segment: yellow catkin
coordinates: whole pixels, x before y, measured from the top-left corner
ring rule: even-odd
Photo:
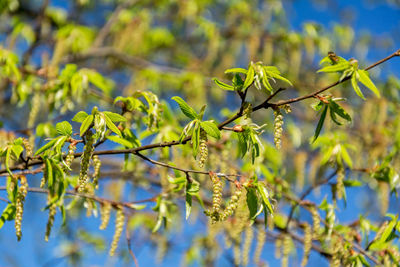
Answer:
[[[199,149],[199,153],[198,164],[200,168],[203,168],[206,161],[208,157],[208,150],[207,141],[208,141],[207,137],[207,133],[202,129],[200,129],[200,138]]]
[[[289,264],[289,255],[291,251],[291,243],[292,241],[290,236],[288,235],[284,235],[282,243],[282,253],[281,266],[283,267],[287,267]]]
[[[99,229],[104,230],[107,226],[109,222],[111,210],[112,207],[110,203],[106,202],[107,203],[102,203],[100,206],[101,224],[99,227]]]
[[[258,226],[257,237],[257,241],[255,250],[253,258],[254,263],[258,266],[260,266],[261,261],[260,261],[263,248],[265,244],[266,238],[266,232],[263,226],[261,224]]]
[[[220,178],[216,175],[212,173],[211,177],[213,185],[213,189],[212,206],[211,217],[212,223],[214,223],[218,221],[220,216],[220,212],[222,200],[222,182]]]
[[[109,253],[110,256],[114,256],[116,250],[118,245],[119,240],[123,230],[125,222],[125,215],[122,208],[118,208],[116,213],[115,230],[115,231],[111,245],[111,247]]]
[[[46,224],[45,241],[47,242],[49,238],[53,224],[54,224],[55,215],[57,211],[56,208],[56,206],[54,204],[49,207],[49,215],[47,225]]]
[[[338,199],[342,199],[344,195],[345,191],[344,183],[345,175],[345,171],[343,167],[339,167],[337,171],[337,182],[336,187],[337,197]]]
[[[342,247],[343,246],[339,238],[334,238],[334,239],[331,246],[332,246],[332,257],[330,261],[330,267],[340,267],[341,265]]]
[[[313,226],[313,239],[318,239],[320,230],[320,219],[318,211],[316,207],[311,205],[310,210],[312,216]]]
[[[278,109],[274,111],[274,118],[275,116],[274,123],[274,143],[277,149],[280,149],[281,147],[282,140],[283,126],[283,116],[280,110]]]
[[[16,210],[15,221],[15,225],[16,235],[19,242],[22,236],[22,229],[21,227],[23,212],[25,198],[27,194],[27,188],[28,186],[27,181],[25,176],[21,176],[20,178],[20,182],[21,184],[18,190],[16,200]]]
[[[297,189],[302,189],[304,185],[305,179],[305,170],[307,159],[307,153],[303,151],[297,153],[294,158],[294,164],[296,175],[296,185]]]
[[[232,196],[227,206],[221,215],[221,220],[225,220],[234,213],[238,206],[240,197],[241,197],[242,193],[242,187],[238,187]]]
[[[65,165],[64,169],[65,171],[70,170],[72,162],[74,158],[74,154],[76,150],[76,143],[71,143],[68,147],[68,151],[67,155],[65,159]]]
[[[93,145],[94,139],[92,134],[89,130],[86,135],[86,144],[85,144],[83,153],[81,157],[81,164],[80,173],[78,181],[78,192],[84,192],[86,188],[86,186],[89,181],[88,173],[90,162],[94,149]]]
[[[282,257],[281,248],[282,250],[282,239],[283,238],[279,237],[275,240],[275,258],[277,258],[278,259]]]
[[[233,245],[233,252],[234,262],[235,266],[240,266],[241,262],[241,258],[240,243],[238,242],[234,242]]]
[[[251,246],[253,239],[254,234],[253,229],[253,227],[249,226],[248,226],[245,231],[245,236],[243,245],[242,256],[242,264],[243,266],[247,266],[249,262],[249,257]]]
[[[381,215],[384,215],[387,211],[389,206],[390,188],[389,184],[386,182],[379,182],[378,185],[379,195],[380,209]]]
[[[309,224],[305,224],[304,227],[304,253],[302,261],[301,266],[306,266],[307,264],[311,249],[312,245],[312,239],[313,235],[311,226]]]
[[[40,107],[41,97],[39,93],[35,93],[31,101],[31,110],[29,114],[27,126],[29,129],[34,127],[36,120],[40,110]]]
[[[101,162],[98,155],[94,155],[92,159],[93,161],[94,170],[93,177],[93,183],[95,187],[95,189],[98,189],[98,182],[100,175]]]

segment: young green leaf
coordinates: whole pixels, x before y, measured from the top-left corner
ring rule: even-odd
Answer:
[[[322,111],[319,121],[317,125],[317,127],[315,131],[314,137],[312,142],[316,142],[315,141],[318,137],[322,129],[325,119],[328,109],[328,105],[325,105],[325,106]]]
[[[379,98],[380,98],[380,93],[378,89],[377,89],[375,85],[369,77],[369,73],[367,71],[363,70],[358,70],[359,77],[359,81],[368,88]]]
[[[107,136],[106,138],[111,141],[119,144],[123,146],[128,148],[132,148],[134,147],[133,143],[132,143],[129,141],[125,139],[118,136],[113,136],[113,135],[111,136]]]
[[[357,94],[358,96],[364,100],[366,100],[362,92],[357,83],[357,79],[356,77],[358,72],[354,72],[352,76],[351,77],[351,83],[354,90]]]
[[[16,209],[15,205],[10,203],[10,204],[7,205],[3,211],[1,216],[0,219],[0,228],[2,228],[6,220],[7,221],[15,219]]]
[[[221,89],[230,91],[234,91],[236,89],[233,86],[229,85],[218,80],[217,78],[213,78],[214,81]]]
[[[70,136],[72,135],[72,127],[70,123],[66,121],[62,121],[64,122],[57,123],[56,126],[56,130],[59,135]]]
[[[196,157],[198,152],[200,140],[200,127],[199,123],[195,123],[197,124],[194,127],[194,129],[192,135],[192,140],[193,156]]]
[[[242,68],[230,68],[232,69],[227,69],[225,72],[225,74],[230,73],[240,73],[247,74],[248,71],[246,69]]]
[[[218,128],[215,124],[214,122],[210,121],[202,121],[204,122],[200,122],[201,129],[202,127],[210,137],[211,136],[217,139],[219,139],[221,138],[221,134],[219,129]]]
[[[57,142],[57,138],[55,138],[53,139],[49,142],[36,151],[35,156],[38,155],[47,150],[51,147],[53,147],[53,145]]]
[[[254,78],[255,74],[254,68],[252,63],[251,65],[250,63],[250,66],[248,72],[247,71],[245,82],[244,80],[243,90],[247,89],[253,82],[255,77]]]
[[[122,134],[120,130],[118,128],[113,122],[112,120],[107,114],[103,113],[104,114],[104,118],[106,122],[107,127],[113,132],[120,136],[122,136]]]
[[[351,118],[349,114],[335,101],[331,99],[329,101],[329,106],[331,110],[332,111],[344,119],[350,122],[351,122]]]
[[[257,185],[257,190],[261,197],[263,201],[263,203],[267,208],[268,209],[264,212],[268,211],[271,214],[275,213],[274,212],[271,204],[270,203],[269,198],[269,194],[265,186],[262,182],[258,182]]]
[[[198,118],[198,116],[194,109],[189,106],[182,98],[178,96],[173,96],[172,99],[177,102],[182,112],[189,118],[193,120],[197,118]]]
[[[76,122],[81,123],[88,117],[86,116],[90,116],[85,112],[83,111],[79,111],[72,119],[72,121]]]
[[[324,67],[316,72],[326,72],[328,73],[333,72],[338,72],[343,71],[351,67],[350,63],[347,61],[343,62],[340,62],[337,64]]]
[[[88,115],[83,121],[81,126],[80,129],[80,136],[83,136],[90,127],[92,124],[94,119],[94,115]]]
[[[253,219],[254,219],[257,213],[258,205],[258,199],[254,188],[248,187],[250,188],[246,188],[247,190],[246,201],[250,214],[250,218]]]

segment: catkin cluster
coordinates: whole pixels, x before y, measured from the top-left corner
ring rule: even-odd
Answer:
[[[74,154],[76,150],[76,143],[71,143],[68,147],[68,151],[67,155],[65,159],[65,171],[70,169],[71,167],[72,162],[74,158]]]
[[[31,110],[29,114],[27,126],[29,128],[33,128],[35,124],[37,116],[38,116],[40,109],[40,107],[41,97],[39,93],[35,93],[32,99],[31,106]]]
[[[275,116],[274,123],[274,143],[277,149],[279,149],[281,148],[283,128],[283,116],[280,110],[278,109],[277,108],[274,112],[274,118]]]
[[[85,144],[83,153],[81,157],[81,166],[79,178],[78,183],[78,192],[84,192],[86,186],[89,181],[88,173],[90,162],[94,149],[93,142],[94,144],[94,139],[92,134],[89,130],[86,135],[86,144]]]
[[[220,220],[224,221],[225,220],[234,213],[235,210],[237,209],[240,197],[242,193],[242,187],[237,187],[236,190],[229,201],[227,206],[223,212],[220,217]]]
[[[311,205],[310,210],[312,216],[313,226],[313,239],[318,239],[320,230],[320,219],[318,211],[316,207]]]
[[[337,182],[336,186],[337,196],[338,199],[342,199],[344,194],[345,189],[344,184],[345,174],[344,169],[345,168],[341,167],[337,170]]]
[[[92,159],[94,168],[93,179],[93,183],[96,189],[98,189],[98,181],[100,174],[101,162],[98,155],[93,155]]]
[[[208,152],[207,141],[208,141],[207,137],[207,133],[202,129],[200,129],[200,137],[199,150],[199,154],[198,163],[200,168],[203,168],[206,161],[208,157]]]
[[[16,199],[16,210],[15,221],[15,225],[16,235],[19,242],[23,234],[22,233],[21,224],[22,220],[24,205],[25,198],[27,194],[27,188],[28,186],[27,181],[25,176],[21,176],[20,179],[20,186],[18,189]]]
[[[101,203],[100,208],[101,220],[101,224],[99,228],[99,229],[104,230],[107,226],[109,222],[111,210],[112,207],[110,203],[106,202],[105,203]]]
[[[308,260],[310,253],[312,245],[312,239],[313,235],[311,226],[309,224],[305,224],[304,227],[304,253],[303,258],[301,264],[301,266],[306,266],[308,262]]]
[[[283,267],[287,267],[289,264],[289,255],[291,251],[292,241],[290,235],[286,235],[288,234],[284,235],[282,242],[282,257],[281,266]]]
[[[211,178],[213,185],[213,189],[212,206],[212,210],[210,214],[211,219],[212,223],[216,223],[219,219],[222,200],[222,182],[220,178],[216,175],[212,173]]]
[[[118,245],[119,240],[123,230],[125,221],[125,215],[122,208],[118,208],[117,210],[116,217],[115,228],[115,232],[113,238],[113,239],[109,253],[110,257],[114,255]]]
[[[24,138],[22,138],[24,148],[25,148],[26,155],[27,157],[31,157],[33,152],[32,147],[28,139]]]
[[[257,241],[255,250],[253,258],[254,263],[258,266],[260,266],[260,261],[261,255],[266,239],[266,232],[263,226],[259,224],[258,228],[257,237]]]
[[[242,256],[242,262],[243,266],[247,266],[249,262],[249,257],[251,246],[253,239],[254,234],[253,229],[251,226],[248,226],[245,231],[245,236],[243,245]]]
[[[54,224],[55,215],[57,211],[56,208],[56,206],[54,204],[49,207],[49,215],[47,225],[46,224],[45,241],[47,242],[49,238],[53,224]]]

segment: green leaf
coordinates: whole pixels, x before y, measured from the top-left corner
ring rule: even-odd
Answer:
[[[334,72],[338,72],[343,71],[351,67],[351,66],[348,61],[344,61],[346,62],[340,62],[337,64],[324,67],[316,72],[322,72],[329,72],[327,73]]]
[[[107,136],[106,138],[113,142],[117,143],[125,147],[129,148],[133,148],[134,146],[131,142],[125,139],[118,136]]]
[[[257,190],[259,194],[260,194],[263,201],[263,203],[267,208],[266,212],[267,211],[271,214],[275,213],[274,212],[271,204],[270,203],[269,198],[269,194],[265,186],[262,182],[258,182],[257,185]]]
[[[220,87],[221,89],[230,91],[234,91],[236,89],[232,86],[227,84],[220,81],[216,78],[213,78],[214,81],[216,85]]]
[[[200,125],[203,130],[205,130],[208,135],[213,137],[217,139],[219,139],[221,138],[221,134],[220,131],[213,121],[202,121],[204,122],[200,122]]]
[[[251,64],[247,73],[245,81],[244,80],[243,90],[247,89],[253,82],[255,77],[254,78],[255,74],[254,67],[251,65],[253,64]]]
[[[348,153],[346,148],[342,146],[341,147],[341,155],[343,159],[350,168],[352,168],[352,160]]]
[[[331,99],[329,100],[329,104],[331,111],[332,111],[344,119],[350,122],[351,120],[351,118],[349,114],[336,102]]]
[[[266,73],[268,77],[269,76],[273,78],[281,80],[287,83],[292,86],[294,85],[287,79],[281,76],[279,71],[277,69],[277,73],[276,71],[269,71],[268,68],[264,67],[265,73]]]
[[[380,93],[378,89],[377,89],[375,85],[369,77],[369,73],[367,71],[363,70],[358,70],[359,77],[359,81],[372,91],[379,99],[380,97]]]
[[[240,73],[247,74],[248,71],[246,69],[242,68],[230,68],[232,69],[227,69],[225,72],[225,74],[230,73]]]
[[[195,123],[197,124],[194,127],[194,128],[192,136],[192,140],[193,156],[195,157],[197,156],[200,140],[200,127],[199,123]]]
[[[178,96],[173,96],[172,99],[177,102],[182,112],[189,118],[193,120],[197,118],[198,118],[198,116],[194,109],[189,106],[182,98]]]
[[[56,143],[58,139],[56,138],[53,139],[49,142],[36,151],[35,156],[38,155],[47,150],[51,147]]]
[[[356,77],[358,72],[354,72],[352,76],[351,77],[351,83],[354,90],[357,94],[358,96],[364,100],[366,100],[357,83],[357,81]]]
[[[53,186],[54,180],[53,170],[52,163],[50,159],[46,158],[45,161],[45,166],[47,175],[47,179],[48,187],[51,188]]]
[[[238,141],[238,145],[240,157],[244,157],[244,156],[247,152],[248,148],[247,143],[247,137],[249,136],[242,132],[238,132],[237,135]]]
[[[83,121],[81,126],[80,129],[80,136],[83,136],[90,127],[92,124],[94,119],[94,115],[88,115]]]
[[[317,125],[317,127],[315,131],[314,137],[312,142],[316,142],[315,141],[318,137],[322,129],[325,119],[328,109],[328,105],[324,105],[326,106],[324,107],[320,117],[319,121]]]
[[[71,136],[72,134],[72,127],[70,123],[66,121],[62,121],[64,122],[57,123],[56,126],[56,130],[59,135]]]
[[[186,189],[185,205],[186,211],[186,221],[189,217],[191,212],[192,204],[192,196],[193,195],[189,194],[188,189]],[[188,185],[189,187],[189,182]]]
[[[112,121],[112,122],[116,123],[117,122],[123,122],[127,121],[127,119],[121,115],[120,114],[107,111],[102,112],[109,117]]]
[[[122,137],[122,133],[121,132],[118,128],[113,122],[109,116],[108,118],[108,115],[104,113],[102,114],[104,114],[104,118],[106,122],[107,127],[113,132]]]
[[[83,111],[79,111],[72,119],[72,121],[76,122],[81,123],[88,117],[86,116],[90,116],[85,112]]]
[[[256,214],[257,216],[258,203],[258,199],[254,188],[248,187],[250,188],[245,188],[247,189],[246,202],[250,213],[250,217],[251,219],[255,219]]]
[[[7,205],[3,211],[1,216],[0,219],[0,229],[2,228],[5,222],[5,221],[9,221],[15,219],[16,209],[15,205],[10,203],[10,204]]]
[[[345,187],[359,187],[363,185],[363,183],[359,181],[355,180],[344,180],[343,182]]]

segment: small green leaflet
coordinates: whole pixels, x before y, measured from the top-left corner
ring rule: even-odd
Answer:
[[[341,125],[342,125],[341,123],[337,121],[336,116],[336,114],[348,121],[351,122],[351,118],[350,116],[341,106],[331,99],[329,99],[329,103],[330,115],[332,119],[336,124]]]
[[[94,115],[88,115],[83,121],[81,126],[80,129],[80,136],[83,136],[90,127],[92,124],[94,120]]]
[[[106,138],[109,140],[119,144],[125,147],[129,148],[133,148],[134,146],[134,144],[127,140],[123,138],[116,136],[107,136]]]
[[[357,76],[358,72],[354,72],[352,76],[351,77],[351,83],[354,90],[358,96],[364,100],[366,100],[366,99],[361,91],[361,89],[359,87],[357,83]]]
[[[182,98],[178,96],[173,96],[172,99],[177,102],[182,112],[189,118],[193,120],[197,118],[198,118],[198,116],[194,109],[189,106]]]
[[[328,109],[328,105],[325,105],[323,108],[319,121],[317,125],[317,127],[315,131],[314,137],[312,142],[316,142],[315,141],[318,137],[322,129],[326,116]]]
[[[193,155],[195,157],[197,156],[200,140],[200,127],[198,123],[197,122],[193,131],[192,137],[192,141]]]
[[[250,214],[250,219],[255,219],[256,215],[257,215],[258,205],[258,200],[255,189],[251,187],[248,187],[247,190],[246,201]]]
[[[112,119],[104,112],[103,112],[107,127],[113,132],[120,136],[122,136],[122,134],[120,130],[118,128],[114,123]],[[113,114],[115,114],[114,112]]]
[[[200,122],[200,125],[203,130],[205,130],[208,135],[217,139],[219,139],[221,138],[221,134],[219,129],[218,128],[214,123],[213,121],[204,121]]]
[[[110,118],[112,122],[116,123],[117,122],[125,122],[126,120],[126,118],[119,114],[107,111],[102,112],[108,117]]]
[[[379,98],[380,98],[380,93],[378,89],[377,89],[375,85],[369,77],[369,75],[367,71],[363,70],[359,70],[357,71],[359,75],[359,80],[362,84],[368,88]]]
[[[263,205],[268,209],[264,211],[266,212],[270,212],[268,213],[272,214],[274,213],[274,211],[271,204],[270,203],[269,198],[269,194],[265,186],[262,182],[258,182],[257,185],[257,190],[259,194],[260,194],[263,201]]]
[[[72,119],[72,121],[76,122],[81,123],[88,117],[86,116],[90,116],[85,112],[83,111],[79,111]]]
[[[216,85],[220,87],[221,89],[230,91],[234,91],[236,89],[232,86],[227,84],[220,81],[216,78],[213,78],[214,81]]]
[[[251,63],[248,71],[246,75],[246,78],[244,82],[243,89],[244,90],[248,88],[253,82],[255,77],[254,78],[255,74],[254,67],[253,68],[253,63]]]
[[[350,63],[347,60],[343,61],[342,61],[337,64],[324,67],[316,72],[325,72],[329,73],[334,72],[338,72],[345,71],[347,69],[351,68],[351,67]]]
[[[192,202],[192,196],[198,196],[198,191],[199,193],[200,186],[199,182],[196,181],[190,182],[185,179],[186,181],[186,200],[185,204],[186,208],[186,221],[189,217],[191,212]]]
[[[56,130],[59,135],[70,136],[72,135],[72,127],[70,123],[66,121],[62,121],[64,122],[57,123],[56,126]]]
[[[5,222],[5,221],[9,220],[13,220],[15,218],[16,208],[14,204],[8,204],[5,209],[4,209],[2,214],[0,218],[0,228],[2,228]]]
[[[240,73],[247,74],[248,71],[246,69],[242,68],[233,68],[225,70],[225,74],[230,73]]]

